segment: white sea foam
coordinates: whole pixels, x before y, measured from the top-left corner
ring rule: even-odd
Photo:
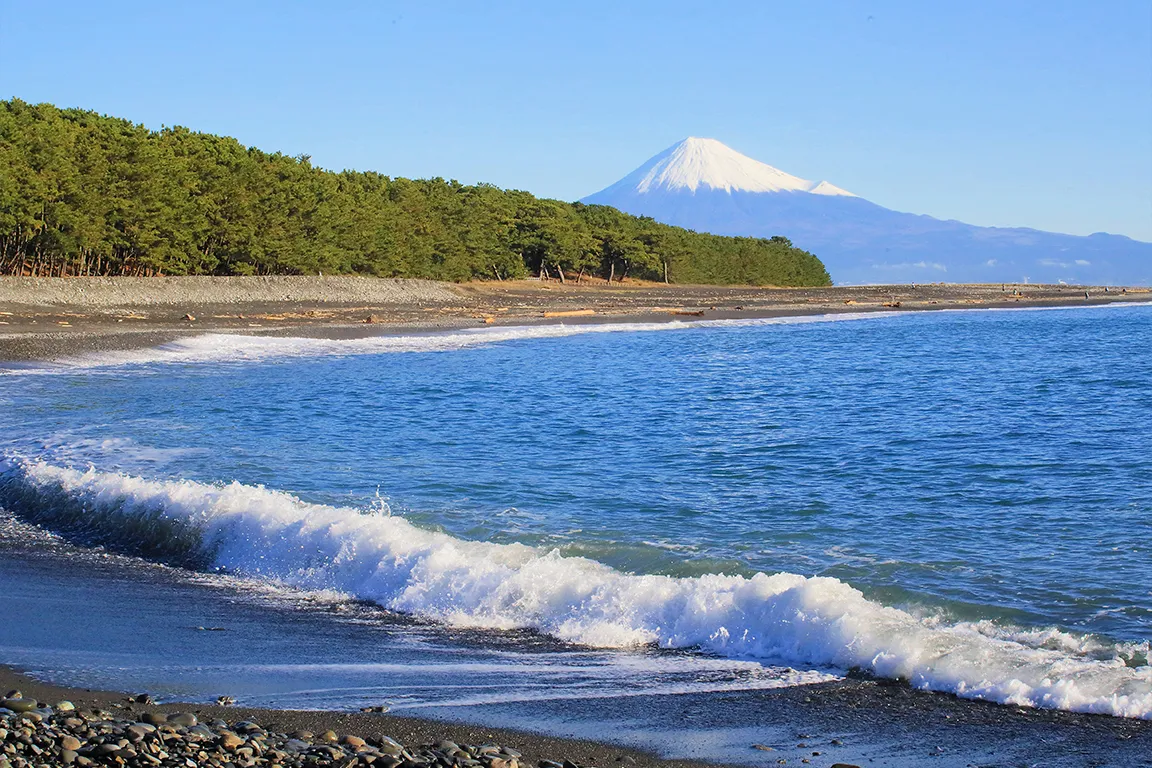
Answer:
[[[916,687],[1011,704],[1152,719],[1152,666],[1134,663],[1127,650],[1065,633],[1002,628],[988,622],[953,624],[873,603],[844,581],[782,573],[745,577],[716,574],[687,578],[623,573],[595,561],[522,546],[467,541],[421,529],[403,519],[304,502],[286,493],[241,484],[209,485],[188,481],[162,482],[91,470],[84,472],[36,461],[10,459],[0,462],[0,502],[23,517],[59,529],[83,527],[91,536],[171,556],[175,542],[204,566],[308,589],[335,590],[397,610],[458,626],[492,628],[533,628],[566,641],[601,647],[624,647],[653,644],[668,648],[696,648],[730,658],[757,659],[809,668],[861,668],[885,677],[906,679]]]
[[[1,371],[10,374],[42,374],[158,363],[185,364],[212,362],[252,362],[288,358],[420,352],[445,352],[491,344],[521,340],[556,338],[599,333],[674,331],[702,327],[729,327],[823,323],[891,317],[899,313],[877,312],[746,319],[656,322],[561,324],[468,329],[424,334],[386,335],[339,339],[326,338],[258,336],[226,333],[208,333],[181,339],[151,348],[106,351]]]
[[[765,318],[647,322],[594,323],[570,325],[560,324],[467,329],[423,334],[389,334],[347,339],[259,336],[228,333],[209,333],[185,338],[151,348],[108,351],[0,369],[0,375],[71,373],[79,371],[162,364],[236,363],[269,361],[277,359],[418,352],[446,352],[485,345],[523,340],[557,338],[598,333],[677,331],[696,328],[726,328],[861,321],[911,316],[911,312],[869,311]],[[1100,310],[1152,306],[1152,302],[1124,302],[1120,303],[1078,306],[974,308],[950,308],[935,311],[941,313],[1025,312],[1072,310]]]

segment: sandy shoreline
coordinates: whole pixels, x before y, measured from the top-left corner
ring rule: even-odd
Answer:
[[[719,286],[670,286],[648,283],[566,285],[536,281],[457,284],[350,277],[194,278],[0,278],[0,360],[15,361],[61,358],[89,352],[148,347],[208,331],[261,335],[347,337],[503,325],[745,319],[824,314],[953,309],[1075,306],[1152,300],[1150,289],[1022,285],[917,285],[815,288],[759,288]]]

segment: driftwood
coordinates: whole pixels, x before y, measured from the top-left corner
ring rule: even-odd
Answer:
[[[595,315],[597,311],[590,309],[583,309],[581,310],[555,311],[548,311],[543,313],[543,317],[548,318],[584,316]]]

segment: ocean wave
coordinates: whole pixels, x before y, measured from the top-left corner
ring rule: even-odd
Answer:
[[[35,460],[10,458],[0,461],[0,506],[42,526],[147,557],[206,570],[219,570],[309,590],[333,590],[395,610],[456,626],[497,629],[531,628],[569,642],[598,647],[694,648],[724,657],[819,668],[862,669],[882,677],[905,680],[918,688],[1008,704],[1152,719],[1152,670],[1145,653],[1064,632],[1000,627],[990,622],[950,623],[937,616],[921,616],[872,602],[850,585],[833,578],[761,573],[748,577],[713,574],[690,578],[622,573],[596,561],[518,545],[468,541],[416,527],[402,518],[305,502],[287,493],[237,483],[212,485],[189,481],[158,481],[94,470],[82,471]]]
[[[154,364],[242,363],[297,358],[417,352],[444,352],[518,340],[557,338],[598,333],[675,331],[696,328],[750,327],[769,325],[799,325],[905,317],[914,313],[906,311],[869,310],[826,314],[737,319],[676,320],[664,322],[600,322],[569,324],[514,325],[416,333],[381,334],[352,338],[333,338],[251,335],[226,332],[211,332],[179,339],[153,347],[106,351],[0,368],[0,375],[35,375],[107,369]],[[1100,311],[1152,306],[1152,302],[1133,301],[1079,306],[969,307],[936,309],[933,314],[1068,311]]]
[[[75,371],[156,364],[239,363],[296,358],[418,352],[445,352],[517,340],[556,338],[597,333],[676,331],[700,327],[739,327],[761,325],[787,325],[835,322],[892,317],[898,312],[872,312],[748,319],[532,325],[466,329],[415,334],[384,334],[353,338],[331,338],[249,335],[229,333],[207,333],[180,339],[154,347],[100,352],[6,369],[0,372],[10,375],[25,374],[67,373]]]

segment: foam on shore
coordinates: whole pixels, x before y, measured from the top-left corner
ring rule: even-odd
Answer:
[[[749,327],[775,325],[791,325],[885,319],[914,314],[909,311],[868,310],[848,312],[730,319],[674,320],[659,322],[589,322],[570,324],[513,325],[420,333],[382,334],[349,338],[253,335],[225,332],[211,332],[179,339],[158,346],[105,351],[5,368],[0,365],[0,375],[70,373],[82,371],[169,364],[240,363],[329,356],[348,356],[410,352],[444,352],[520,340],[559,338],[586,334],[669,331],[697,328]],[[932,311],[937,314],[1094,310],[1152,306],[1152,302],[1120,302],[1079,306],[1048,306],[941,308]]]
[[[235,363],[271,361],[280,359],[417,352],[444,352],[518,340],[558,338],[596,333],[675,331],[699,327],[733,327],[820,323],[893,317],[896,312],[869,312],[745,319],[654,322],[625,322],[507,326],[412,334],[385,334],[354,338],[299,337],[209,333],[180,339],[154,347],[100,352],[2,371],[9,374],[67,373],[85,370],[164,364]]]
[[[0,503],[23,518],[74,537],[143,556],[207,570],[220,570],[304,589],[333,590],[395,610],[457,626],[499,629],[531,628],[566,641],[599,647],[697,648],[719,656],[818,669],[862,669],[883,677],[904,679],[915,687],[1014,705],[1152,719],[1152,671],[1145,646],[1117,645],[1060,631],[1003,627],[990,622],[951,623],[937,616],[919,616],[867,600],[860,591],[837,579],[782,573],[746,577],[714,574],[688,578],[623,573],[596,561],[518,545],[468,541],[418,528],[402,518],[304,502],[287,493],[237,483],[212,485],[188,481],[158,481],[92,470],[83,471],[20,458],[0,459]]]

